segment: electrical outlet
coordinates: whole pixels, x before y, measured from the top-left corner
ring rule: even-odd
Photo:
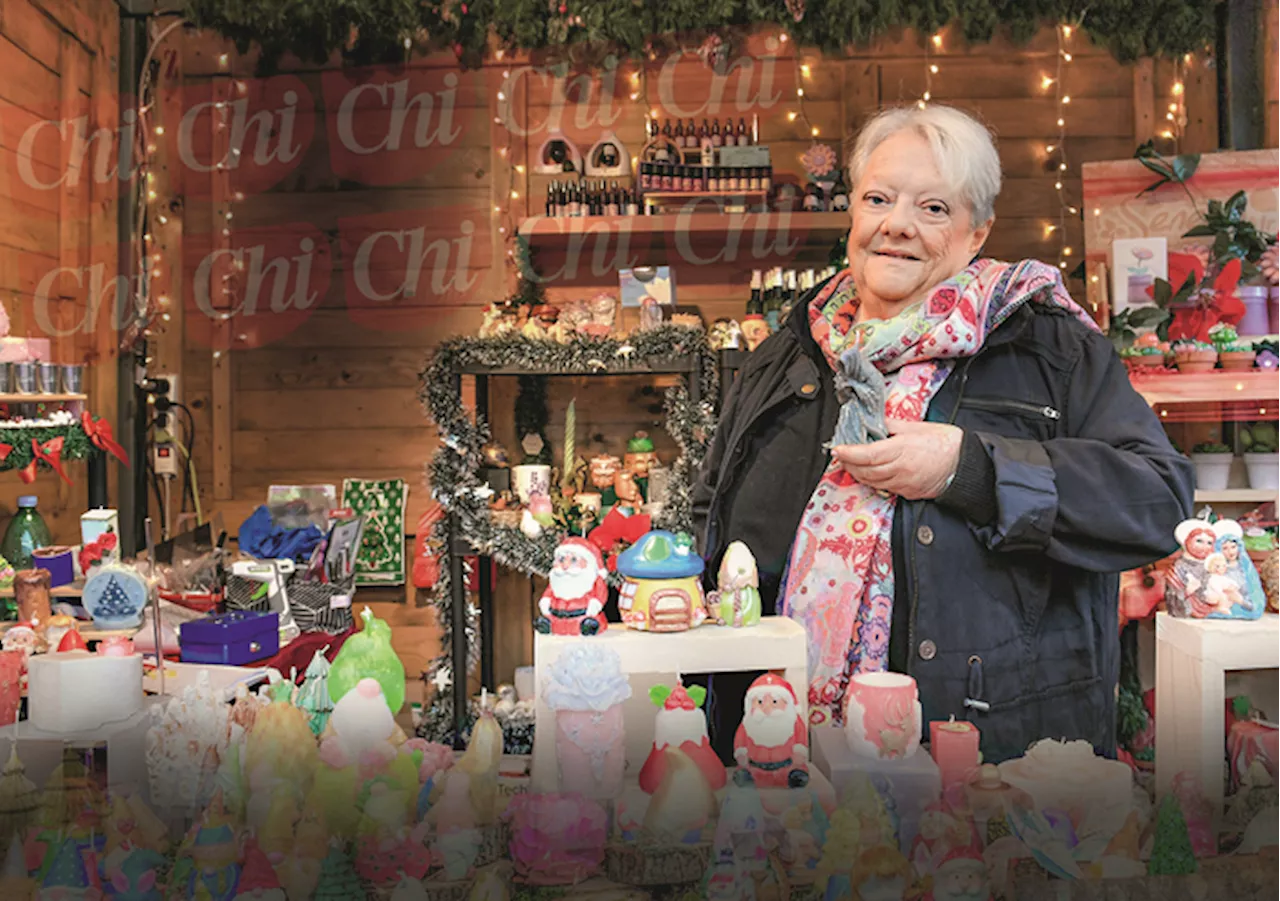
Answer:
[[[180,391],[180,376],[176,374],[164,373],[156,372],[158,373],[149,373],[149,377],[153,379],[163,379],[168,381],[169,389],[167,396],[171,403],[176,404],[183,401]]]
[[[179,450],[173,443],[163,442],[153,445],[153,462],[155,473],[160,476],[178,476],[180,472],[179,455]]]

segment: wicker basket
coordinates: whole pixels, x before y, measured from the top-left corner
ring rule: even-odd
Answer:
[[[355,591],[354,576],[339,582],[325,583],[304,580],[296,572],[286,583],[289,605],[295,621],[302,632],[324,632],[337,635],[348,631],[354,626],[350,599]],[[225,594],[227,610],[269,611],[269,603],[265,592],[255,599],[254,595],[261,591],[262,583],[229,574]],[[348,599],[342,606],[333,606],[334,597]]]
[[[705,875],[710,862],[711,846],[708,842],[689,845],[676,844],[656,845],[630,844],[610,844],[605,851],[605,874],[611,881],[633,886],[652,886],[695,883],[700,882]]]

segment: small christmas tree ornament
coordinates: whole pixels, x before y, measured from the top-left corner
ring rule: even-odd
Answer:
[[[366,893],[360,878],[341,843],[335,841],[330,844],[329,852],[322,863],[320,877],[313,896],[314,901],[346,901],[365,897]]]
[[[363,629],[344,643],[334,660],[328,678],[328,686],[331,699],[336,704],[362,679],[368,677],[376,679],[379,683],[392,714],[398,713],[404,702],[406,688],[404,666],[392,645],[392,630],[384,620],[374,617],[372,611],[366,606],[361,614]]]
[[[16,742],[12,742],[10,748],[9,758],[0,777],[0,846],[5,846],[14,835],[25,835],[27,830],[34,822],[40,806],[39,788],[25,775],[25,768],[17,753]]]
[[[328,646],[315,652],[306,670],[303,683],[299,689],[296,700],[296,706],[308,716],[311,730],[317,737],[323,733],[335,704],[329,694],[328,682],[331,666],[325,655]]]
[[[1181,808],[1175,796],[1169,794],[1164,796],[1157,813],[1151,856],[1148,864],[1147,875],[1190,875],[1196,873],[1198,868],[1186,822]]]
[[[119,630],[137,628],[141,623],[142,612],[146,605],[150,589],[146,580],[134,569],[123,565],[107,564],[97,569],[86,581],[82,596],[83,605],[93,618],[96,626],[103,630]]]

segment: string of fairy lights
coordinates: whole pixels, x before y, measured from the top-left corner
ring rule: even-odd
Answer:
[[[1059,241],[1057,262],[1060,269],[1066,270],[1074,249],[1069,245],[1068,220],[1078,215],[1079,209],[1067,200],[1065,184],[1069,167],[1066,144],[1067,134],[1067,116],[1071,101],[1067,86],[1066,71],[1073,58],[1070,48],[1070,42],[1074,31],[1072,24],[1062,23],[1055,28],[1056,48],[1054,76],[1042,75],[1042,88],[1052,88],[1054,92],[1054,103],[1056,132],[1054,143],[1046,145],[1045,151],[1054,173],[1054,189],[1059,208],[1056,224],[1050,223],[1045,226],[1045,238],[1049,240],[1056,232]]]

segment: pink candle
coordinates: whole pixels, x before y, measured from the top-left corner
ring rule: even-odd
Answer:
[[[944,789],[953,784],[964,781],[969,773],[979,766],[979,731],[973,724],[966,722],[956,722],[953,716],[949,722],[936,721],[930,723],[931,753],[939,768]]]

